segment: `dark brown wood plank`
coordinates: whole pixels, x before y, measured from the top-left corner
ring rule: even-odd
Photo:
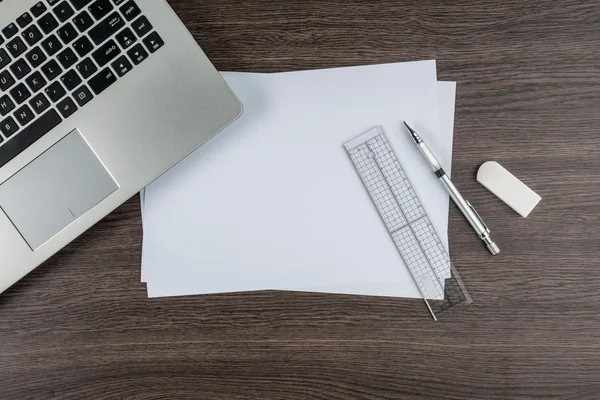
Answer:
[[[453,205],[450,214],[451,255],[475,301],[458,314],[434,323],[419,300],[300,293],[270,292],[148,300],[139,279],[142,230],[138,199],[131,200],[0,297],[0,397],[8,399],[390,399],[566,399],[589,400],[600,398],[600,271],[597,253],[600,242],[600,112],[600,34],[600,8],[594,0],[425,1],[311,0],[212,1],[170,0],[171,4],[219,70],[269,72],[437,58],[440,79],[458,81],[458,92],[453,173],[456,183],[482,214],[504,252],[499,258],[490,258]],[[488,159],[499,161],[544,197],[529,219],[521,218],[474,181],[477,166]]]

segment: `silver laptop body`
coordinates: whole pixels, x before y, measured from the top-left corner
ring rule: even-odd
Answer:
[[[241,114],[242,106],[165,0],[0,0],[0,294],[226,126]]]

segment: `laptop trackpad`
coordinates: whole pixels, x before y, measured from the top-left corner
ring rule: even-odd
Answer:
[[[104,199],[119,187],[81,135],[78,130],[74,130],[28,165],[0,185],[0,206],[32,249],[35,250]]]

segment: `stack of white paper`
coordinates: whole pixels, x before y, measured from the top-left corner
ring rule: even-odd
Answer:
[[[446,171],[450,171],[454,109],[455,83],[437,81],[435,61],[418,62],[274,74],[228,73],[222,74],[246,107],[242,117],[148,187],[142,193],[144,236],[142,264],[142,281],[147,282],[149,297],[260,290],[292,290],[409,297],[421,297],[343,147],[344,143],[378,125],[384,126],[431,218],[447,246],[448,197],[402,127],[402,120],[406,120],[417,130],[440,159]]]

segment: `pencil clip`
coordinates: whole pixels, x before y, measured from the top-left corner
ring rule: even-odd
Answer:
[[[491,233],[489,229],[481,217],[469,201],[466,201],[468,205],[472,210],[479,220],[483,226],[484,226],[487,233]]]

